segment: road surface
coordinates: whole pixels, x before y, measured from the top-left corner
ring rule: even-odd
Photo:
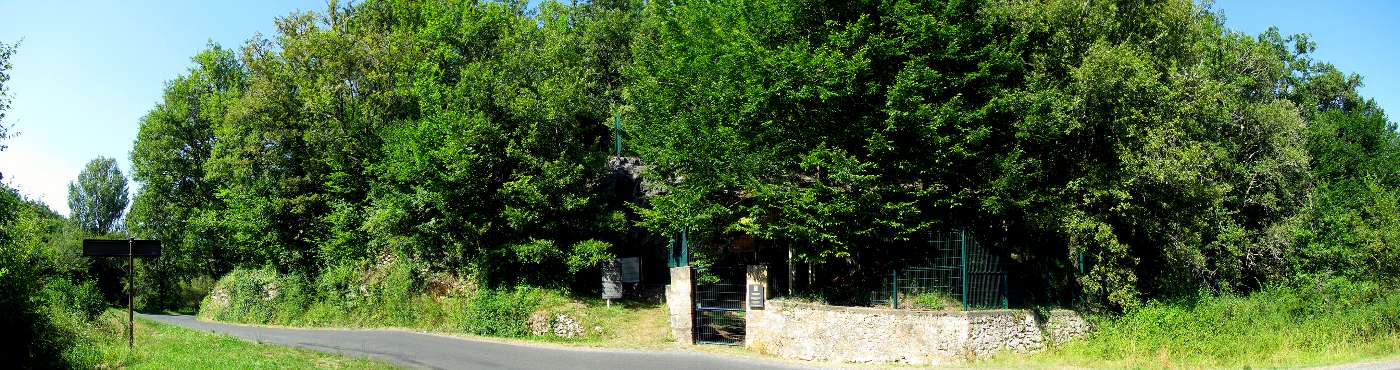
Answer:
[[[368,357],[411,368],[448,369],[661,369],[672,370],[701,369],[736,369],[753,370],[810,368],[777,361],[737,358],[705,353],[543,347],[410,332],[401,330],[369,330],[301,329],[234,325],[194,320],[193,316],[138,314],[142,318],[193,329],[221,333],[259,342],[283,345],[359,357]]]

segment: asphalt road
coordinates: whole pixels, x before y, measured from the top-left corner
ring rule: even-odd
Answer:
[[[439,369],[658,369],[675,370],[698,369],[795,369],[806,368],[783,362],[730,357],[705,353],[670,351],[648,351],[542,347],[392,330],[299,329],[233,325],[195,320],[193,316],[137,314],[142,318],[193,329],[221,333],[259,342],[284,345],[331,353],[374,358],[405,367]]]

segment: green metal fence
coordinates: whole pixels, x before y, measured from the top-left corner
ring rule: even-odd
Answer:
[[[939,310],[956,309],[962,310],[1008,308],[1008,283],[1004,257],[994,251],[984,247],[969,233],[963,230],[930,232],[927,240],[931,255],[927,265],[906,267],[892,271],[883,281],[882,288],[872,293],[870,303],[900,309],[922,308]]]

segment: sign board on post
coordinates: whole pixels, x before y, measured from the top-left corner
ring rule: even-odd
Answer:
[[[764,308],[765,302],[765,290],[763,285],[755,284],[750,284],[748,287],[748,303],[750,308]]]
[[[636,257],[631,257],[627,258],[621,258],[619,259],[621,275],[621,282],[626,283],[636,283],[640,282],[640,259]]]
[[[128,344],[129,350],[134,344],[134,333],[133,328],[134,312],[132,306],[134,291],[134,257],[147,258],[160,257],[161,247],[159,240],[137,240],[133,239],[123,240],[107,240],[85,239],[83,243],[83,255],[91,257],[126,257],[128,261],[128,331]]]
[[[159,257],[161,252],[161,246],[159,241],[155,240],[103,240],[85,239],[83,243],[83,255],[91,257],[128,257],[128,255],[139,258],[150,257]]]
[[[602,298],[607,300],[618,299],[622,298],[622,276],[620,262],[615,259],[604,261],[601,267],[602,277]]]

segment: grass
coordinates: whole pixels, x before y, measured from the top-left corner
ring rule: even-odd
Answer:
[[[1098,320],[1099,329],[1088,337],[1035,354],[1004,354],[972,364],[992,367],[1087,368],[1245,368],[1249,367],[1286,368],[1317,366],[1392,358],[1400,353],[1400,291],[1382,288],[1374,284],[1331,279],[1274,286],[1247,296],[1203,296],[1172,302],[1154,302],[1116,318]]]
[[[618,348],[656,348],[675,344],[669,337],[670,331],[668,320],[669,314],[664,304],[629,301],[614,302],[609,308],[602,299],[590,299],[575,307],[582,308],[577,313],[590,325],[588,328],[603,328],[602,331],[577,341],[576,344]]]
[[[352,369],[393,369],[390,365],[376,361],[287,347],[255,343],[226,335],[215,334],[139,319],[135,322],[135,351],[128,352],[125,333],[126,311],[110,310],[98,317],[92,328],[102,358],[99,368],[151,369]]]

